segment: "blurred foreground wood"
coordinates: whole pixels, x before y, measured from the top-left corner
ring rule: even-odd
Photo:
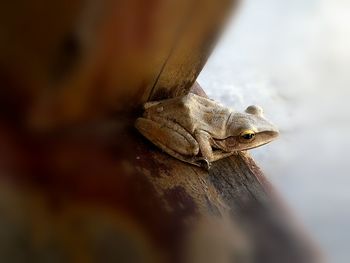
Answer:
[[[318,262],[312,245],[292,221],[257,166],[248,154],[244,153],[216,162],[210,172],[181,162],[163,153],[139,135],[133,127],[134,118],[140,114],[140,105],[149,99],[159,99],[185,94],[190,91],[206,96],[199,86],[194,83],[208,56],[218,34],[236,1],[231,0],[121,1],[48,1],[38,0],[30,3],[14,0],[0,5],[1,22],[0,81],[1,85],[0,102],[0,262],[250,262],[289,263]]]

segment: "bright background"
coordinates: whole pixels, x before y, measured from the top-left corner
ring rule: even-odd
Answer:
[[[278,141],[258,149],[252,151],[253,155],[277,189],[316,242],[320,245],[332,263],[350,263],[350,98],[350,12],[350,0],[245,0],[238,15],[230,25],[199,78],[199,82],[211,98],[215,99],[226,105],[241,111],[251,104],[258,104],[264,108],[267,117],[280,127],[282,134]]]

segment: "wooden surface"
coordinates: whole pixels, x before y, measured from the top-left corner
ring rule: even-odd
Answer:
[[[245,153],[215,163],[209,173],[202,169],[181,162],[163,153],[141,137],[132,127],[132,123],[126,119],[98,124],[53,135],[39,136],[18,134],[13,130],[2,127],[1,142],[1,166],[2,176],[0,205],[1,227],[6,232],[1,241],[0,257],[10,263],[19,257],[37,262],[50,262],[53,258],[59,262],[237,262],[318,262],[314,256],[313,247],[298,229],[274,195],[261,172],[252,159]]]
[[[140,104],[149,99],[164,98],[192,92],[206,96],[197,83],[192,86],[205,62],[220,30],[236,1],[217,0],[123,1],[49,1],[38,0],[28,3],[18,0],[0,3],[1,30],[0,69],[0,201],[0,262],[239,262],[300,263],[319,262],[312,245],[294,223],[255,163],[246,152],[215,163],[210,172],[181,162],[163,153],[142,137],[133,127],[134,120],[140,113]]]
[[[246,152],[214,163],[210,172],[181,162],[163,153],[137,133],[133,127],[133,119],[119,118],[46,135],[24,134],[4,125],[1,130],[1,158],[0,168],[2,172],[0,197],[1,229],[6,230],[1,240],[0,258],[10,262],[20,257],[19,262],[25,262],[28,257],[34,262],[52,262],[53,258],[59,262],[240,262],[277,262],[319,262],[312,245],[291,219],[258,167]]]
[[[237,0],[171,0],[167,1],[151,0],[126,0],[119,1],[105,0],[77,1],[79,0],[53,1],[36,0],[27,4],[20,0],[0,3],[0,31],[1,43],[0,58],[1,80],[8,88],[1,91],[1,105],[13,114],[21,116],[18,121],[28,128],[37,131],[55,129],[89,121],[103,119],[106,115],[129,111],[138,107],[150,98],[172,96],[188,92],[208,57],[223,24],[236,5]]]

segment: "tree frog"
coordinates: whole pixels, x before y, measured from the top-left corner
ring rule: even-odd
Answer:
[[[250,106],[242,113],[226,107],[212,100],[190,93],[187,95],[159,101],[153,101],[145,103],[143,117],[138,118],[135,123],[137,130],[149,140],[165,152],[174,157],[182,161],[209,169],[212,162],[229,156],[237,152],[255,148],[268,143],[275,139],[279,133],[277,128],[271,123],[263,117],[263,110],[258,106]]]

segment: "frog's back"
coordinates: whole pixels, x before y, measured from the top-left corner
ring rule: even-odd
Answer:
[[[193,134],[195,130],[203,130],[208,132],[214,136],[212,137],[225,137],[226,124],[231,111],[230,109],[226,108],[212,100],[190,93],[184,96],[160,101],[149,108],[145,110],[145,115],[151,118],[155,116],[158,118],[164,118],[180,125],[188,131]]]

